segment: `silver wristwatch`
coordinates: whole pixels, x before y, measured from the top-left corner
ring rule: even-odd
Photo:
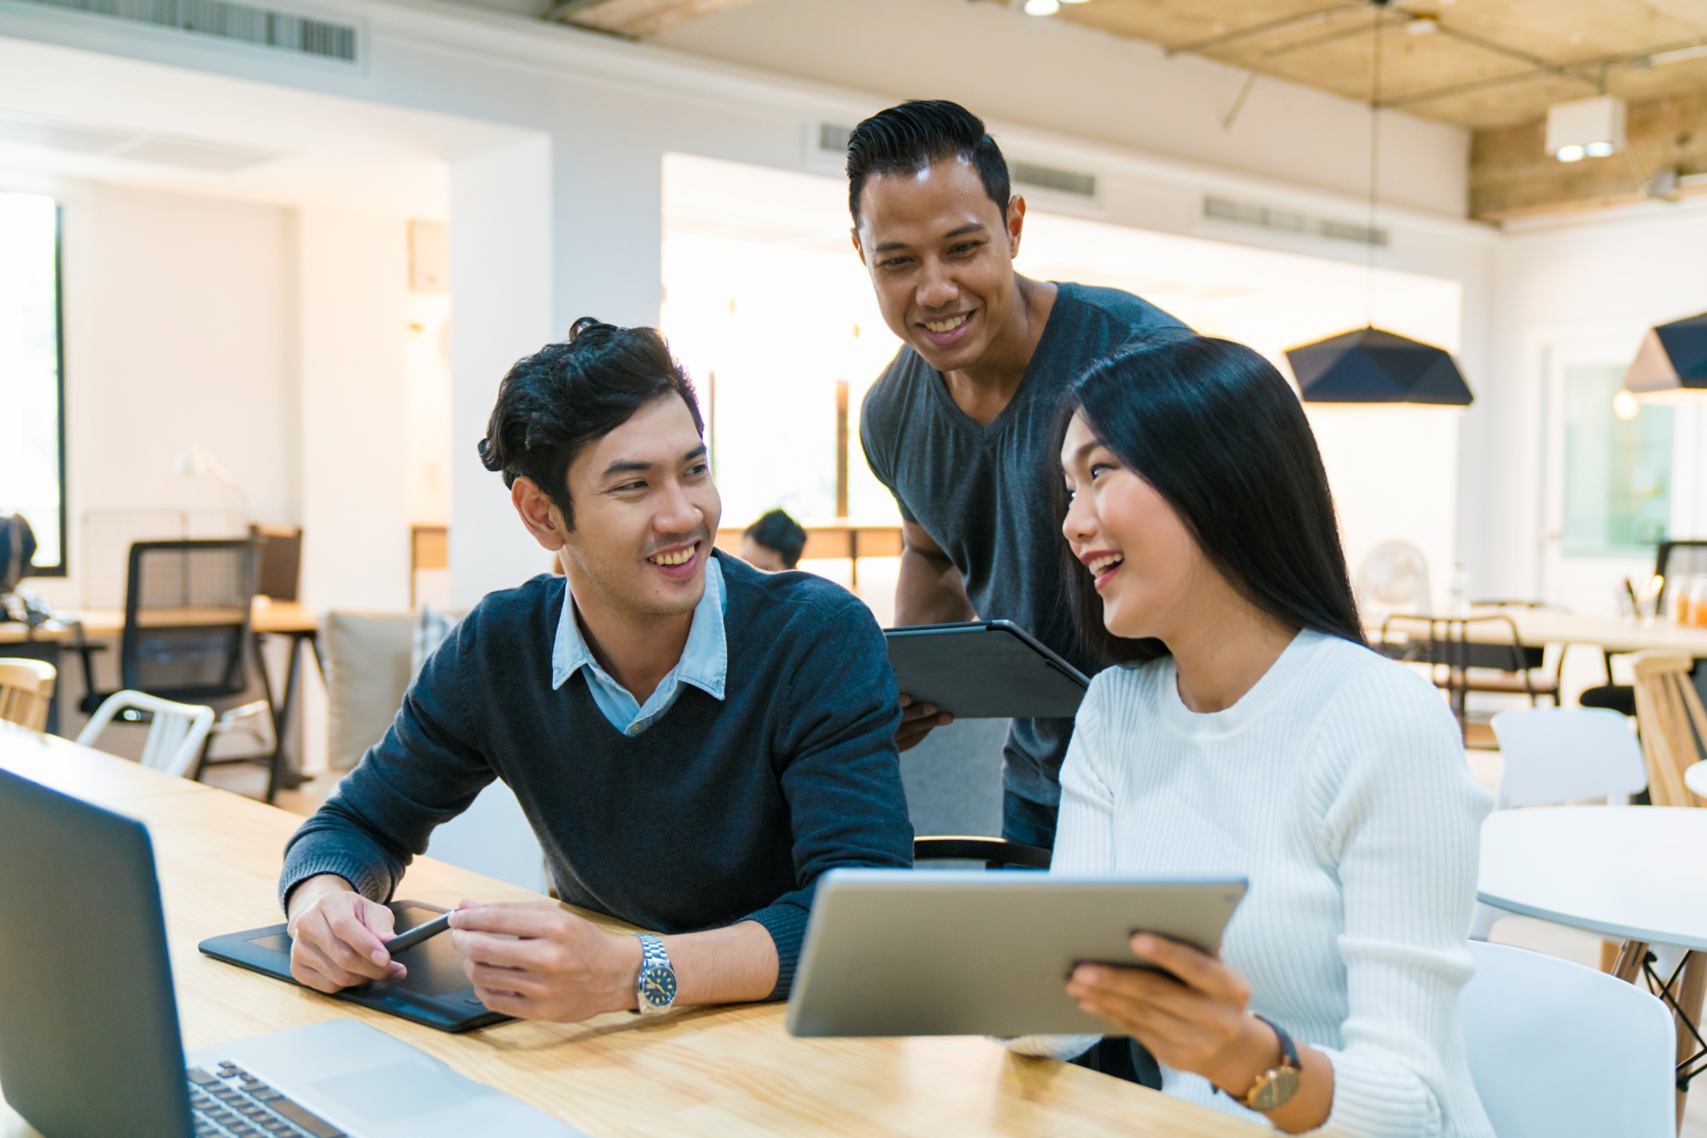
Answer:
[[[636,984],[637,1010],[642,1015],[660,1014],[672,1009],[677,993],[677,978],[662,941],[653,934],[637,934],[644,953]]]

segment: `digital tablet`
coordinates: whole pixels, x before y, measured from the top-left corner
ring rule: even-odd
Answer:
[[[801,1036],[995,1035],[1109,1033],[1109,1024],[1083,1012],[1064,990],[1069,973],[1081,961],[1140,967],[1130,948],[1131,934],[1144,931],[1217,952],[1227,923],[1247,889],[1244,878],[1176,878],[1167,880],[1012,871],[866,870],[838,869],[820,879],[786,1016],[789,1032]]]
[[[490,1011],[479,1001],[463,970],[462,961],[449,936],[438,936],[423,942],[399,956],[409,972],[401,982],[378,981],[335,993],[335,998],[448,1032],[463,1032],[506,1021],[512,1017]],[[198,945],[203,954],[297,985],[290,972],[291,941],[283,923],[209,938]],[[390,902],[397,930],[410,929],[447,911],[442,907],[414,901]]]
[[[958,718],[1071,718],[1076,712],[1089,681],[1082,673],[1011,621],[990,621],[897,627],[885,630],[889,658],[902,692],[917,702],[929,702]]]

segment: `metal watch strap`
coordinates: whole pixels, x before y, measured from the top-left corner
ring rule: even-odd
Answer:
[[[673,974],[673,967],[661,939],[655,935],[647,933],[636,934],[641,945],[643,954],[640,976],[644,977],[649,968],[661,968]],[[655,1013],[668,1010],[668,1005],[660,1007],[647,1000],[643,992],[639,990],[637,980],[637,1011],[641,1014]]]

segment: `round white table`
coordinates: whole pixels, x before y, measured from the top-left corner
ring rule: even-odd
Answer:
[[[1704,1053],[1696,1025],[1707,985],[1707,808],[1594,805],[1495,810],[1483,823],[1477,899],[1498,909],[1583,929],[1627,942],[1616,972],[1634,984],[1646,977],[1672,1010],[1678,1036],[1677,1069],[1680,1120],[1689,1080],[1701,1072]],[[1656,976],[1648,966],[1644,945],[1674,945],[1689,949],[1675,977]]]
[[[1707,951],[1707,808],[1595,806],[1531,807],[1494,811],[1482,828],[1478,899],[1494,908],[1584,929],[1610,937]]]

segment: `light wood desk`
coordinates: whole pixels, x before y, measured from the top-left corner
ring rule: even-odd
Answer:
[[[1707,658],[1707,628],[1680,625],[1664,620],[1648,625],[1613,618],[1543,609],[1477,607],[1464,614],[1471,617],[1495,616],[1509,618],[1522,648],[1542,648],[1552,645],[1587,645],[1608,653],[1619,654],[1653,650],[1673,651],[1698,658]],[[1480,621],[1467,626],[1464,638],[1471,643],[1511,643],[1511,629],[1499,621]],[[1391,633],[1427,637],[1427,617],[1394,618]],[[1372,643],[1380,640],[1383,621],[1373,618],[1364,628]],[[1444,614],[1434,614],[1438,623],[1452,618]]]
[[[30,632],[23,624],[12,622],[0,623],[0,645],[40,641],[66,642],[75,639],[75,630],[70,621],[81,623],[86,638],[97,639],[116,637],[123,631],[124,609],[89,609],[64,612],[65,621],[51,621]],[[318,618],[313,608],[298,602],[284,602],[258,598],[252,611],[251,630],[258,634],[311,636],[318,631]],[[174,625],[197,622],[195,610],[176,610],[171,618]],[[206,618],[209,623],[223,622],[229,618],[225,612],[211,613]]]
[[[1018,1057],[983,1039],[794,1039],[785,1033],[782,1004],[685,1011],[657,1020],[616,1013],[576,1026],[516,1022],[463,1036],[448,1035],[322,997],[201,956],[194,946],[206,936],[278,921],[274,888],[283,842],[301,819],[248,799],[155,773],[71,744],[0,726],[0,765],[141,818],[149,824],[155,844],[183,1033],[188,1048],[342,1016],[359,1018],[444,1060],[468,1076],[489,1083],[577,1125],[593,1136],[898,1135],[932,1138],[986,1135],[1167,1136],[1174,1138],[1253,1138],[1269,1130],[1075,1067]],[[495,900],[528,898],[522,890],[428,859],[415,860],[400,896],[449,905],[464,897]],[[36,1133],[0,1103],[0,1138],[21,1138]]]

